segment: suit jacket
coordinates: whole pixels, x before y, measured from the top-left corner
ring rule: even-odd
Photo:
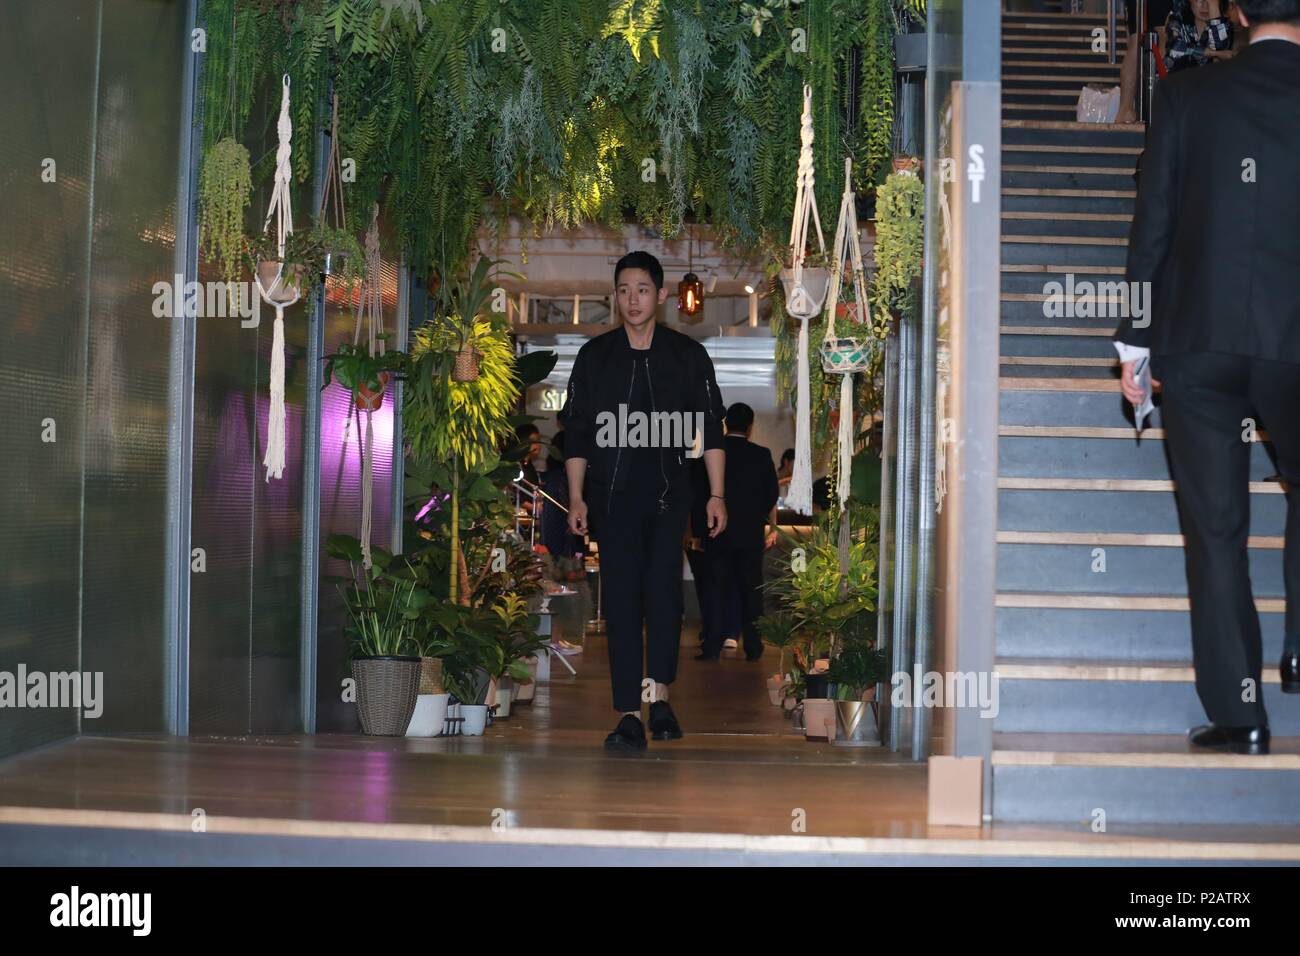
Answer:
[[[770,450],[737,435],[728,435],[723,439],[726,454],[725,477],[725,490],[727,514],[727,527],[709,546],[722,550],[761,549],[764,541],[766,522],[778,496],[777,477]]]
[[[1125,316],[1113,337],[1121,342],[1150,348],[1153,355],[1192,352],[1216,352],[1300,362],[1300,104],[1300,46],[1275,38],[1249,45],[1233,59],[1169,77],[1157,84],[1129,243],[1126,277],[1130,283],[1151,283],[1145,328]]]

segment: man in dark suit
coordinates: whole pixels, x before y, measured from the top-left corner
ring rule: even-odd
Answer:
[[[697,659],[717,661],[720,657],[722,640],[721,622],[725,620],[727,598],[738,588],[741,595],[741,626],[746,660],[757,661],[762,657],[763,646],[755,624],[762,611],[762,566],[767,534],[767,522],[777,499],[777,477],[770,450],[749,441],[754,419],[753,408],[743,403],[735,403],[728,408],[725,419],[725,492],[728,521],[726,528],[706,545],[711,578],[707,590],[713,602],[712,626]]]
[[[1300,215],[1300,0],[1238,0],[1239,14],[1251,31],[1251,43],[1231,60],[1162,80],[1157,86],[1130,238],[1127,280],[1148,285],[1147,309],[1123,319],[1114,337],[1122,364],[1121,391],[1135,406],[1147,396],[1133,371],[1149,358],[1153,388],[1162,391],[1162,418],[1185,541],[1196,689],[1211,723],[1189,731],[1192,746],[1246,753],[1268,753],[1270,731],[1261,695],[1262,645],[1248,571],[1250,426],[1265,428],[1288,496],[1284,574],[1287,602],[1281,674],[1283,691],[1300,692],[1300,458],[1300,243],[1295,234]]]

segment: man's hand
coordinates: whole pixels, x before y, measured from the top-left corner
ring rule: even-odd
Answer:
[[[710,538],[715,538],[725,529],[727,522],[727,513],[724,500],[716,496],[711,496],[706,507],[706,512]]]
[[[774,547],[778,539],[777,531],[774,529],[768,532],[765,538],[764,547],[765,550],[769,550]]]
[[[588,508],[584,500],[570,501],[568,516],[568,526],[571,533],[578,535],[585,535],[588,531]]]
[[[1121,392],[1131,405],[1140,405],[1145,399],[1145,391],[1139,388],[1134,377],[1134,369],[1135,361],[1122,362]],[[1152,377],[1151,382],[1154,391],[1161,391],[1161,382]]]

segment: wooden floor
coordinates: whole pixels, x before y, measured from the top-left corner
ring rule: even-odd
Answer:
[[[574,679],[556,663],[533,704],[522,705],[479,738],[413,739],[330,735],[213,737],[83,737],[0,762],[0,823],[189,831],[195,810],[202,810],[210,831],[340,838],[452,841],[506,831],[516,840],[555,841],[561,831],[566,845],[621,846],[839,847],[878,853],[1073,857],[1300,860],[1300,828],[1141,828],[1096,835],[1089,830],[1031,827],[933,828],[926,825],[926,768],[883,749],[849,749],[804,740],[766,696],[765,679],[776,660],[749,663],[734,654],[717,663],[696,662],[694,636],[686,635],[672,701],[687,736],[678,742],[654,743],[642,754],[606,754],[600,744],[614,722],[603,637],[589,636]]]

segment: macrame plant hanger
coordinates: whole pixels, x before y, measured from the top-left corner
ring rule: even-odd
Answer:
[[[852,189],[852,157],[845,157],[844,186],[833,248],[830,285],[825,309],[826,325],[821,350],[824,372],[840,375],[836,484],[840,516],[838,548],[842,585],[847,588],[850,538],[847,504],[850,495],[854,434],[854,398],[853,387],[854,373],[870,367],[873,349],[870,337],[841,337],[835,329],[839,296],[846,260],[852,273],[857,313],[853,321],[868,331],[871,326],[854,193]]]
[[[286,454],[284,380],[285,376],[284,308],[297,302],[301,295],[301,285],[285,279],[285,255],[287,238],[293,231],[291,195],[292,173],[291,156],[290,79],[287,73],[283,75],[281,108],[277,123],[278,143],[274,187],[263,231],[269,230],[273,219],[276,225],[278,265],[270,285],[263,285],[261,262],[254,276],[261,298],[276,309],[274,325],[270,375],[270,405],[268,416],[266,447],[263,463],[266,469],[266,480],[281,478],[285,465]]]
[[[811,86],[804,84],[801,120],[801,145],[797,176],[796,193],[790,240],[792,263],[791,276],[782,278],[786,288],[786,312],[799,320],[795,460],[786,502],[791,510],[803,514],[812,514],[812,487],[808,321],[820,312],[826,288],[823,283],[820,296],[812,289],[805,286],[805,249],[810,218],[815,228],[819,252],[826,252],[814,190],[815,176],[813,152],[812,95]]]
[[[382,311],[382,293],[380,279],[380,251],[378,218],[379,210],[377,202],[372,208],[372,219],[365,238],[366,273],[360,287],[354,332],[354,345],[360,345],[363,321],[366,329],[368,353],[371,357],[384,356],[385,344]],[[371,546],[373,487],[373,437],[372,414],[382,404],[388,373],[381,373],[379,392],[375,395],[360,396],[357,401],[358,429],[360,433],[359,417],[364,406],[365,429],[362,441],[362,468],[361,483],[362,501],[359,536],[361,543],[364,568],[372,567]]]

